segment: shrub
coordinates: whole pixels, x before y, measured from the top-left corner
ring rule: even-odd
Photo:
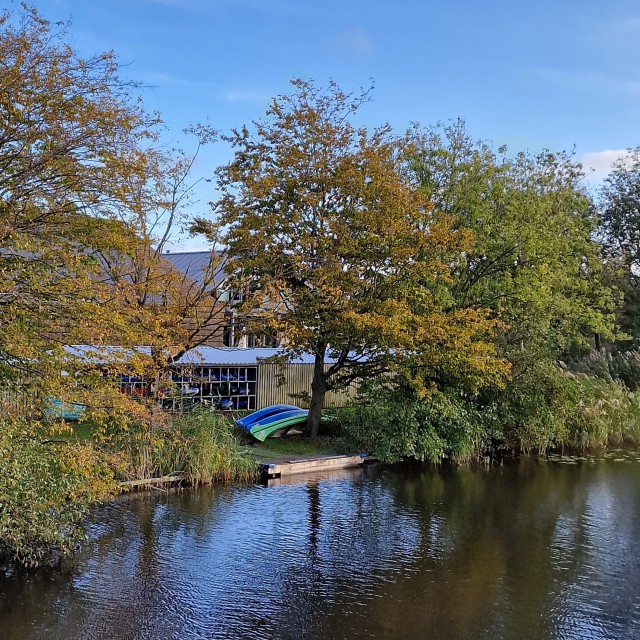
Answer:
[[[451,389],[444,392],[436,391],[424,399],[381,387],[367,389],[357,404],[341,410],[339,414],[346,446],[368,452],[385,461],[394,462],[406,458],[436,462],[446,457],[463,462],[499,449],[543,452],[550,448],[569,447],[597,447],[624,441],[640,444],[640,394],[631,393],[621,382],[565,372],[553,365],[540,363],[506,385],[505,389],[480,397],[464,395]]]
[[[551,365],[540,364],[509,385],[504,393],[496,395],[490,404],[504,430],[504,441],[509,446],[529,450],[543,451],[551,447],[596,447],[624,441],[640,442],[640,396],[631,392],[620,382],[605,378],[569,373]]]
[[[339,418],[343,429],[346,446],[368,452],[387,462],[396,462],[406,458],[437,462],[447,455],[459,461],[467,460],[483,449],[486,438],[482,421],[478,419],[478,410],[473,404],[452,394],[435,392],[425,400],[398,397],[394,395],[378,396],[376,403],[355,405],[339,411]]]
[[[82,521],[90,504],[111,494],[115,487],[113,475],[103,454],[91,445],[74,443],[63,440],[49,440],[40,425],[18,420],[0,422],[0,555],[6,563],[32,567],[44,564],[52,564],[71,554],[84,535]]]

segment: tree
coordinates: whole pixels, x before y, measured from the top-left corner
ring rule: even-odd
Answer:
[[[599,194],[598,209],[600,218],[599,235],[606,257],[609,276],[620,288],[624,294],[624,301],[618,310],[618,318],[622,330],[631,336],[633,344],[637,346],[640,335],[640,153],[640,147],[629,150],[627,154],[615,163],[611,172],[605,180]]]
[[[545,151],[536,155],[520,153],[510,158],[505,147],[495,151],[486,143],[472,141],[462,121],[450,125],[421,129],[416,127],[411,134],[418,150],[411,169],[437,211],[455,218],[457,227],[474,233],[474,245],[455,266],[453,292],[458,306],[489,309],[510,328],[499,337],[500,353],[513,363],[516,376],[542,359],[554,361],[575,344],[588,345],[596,333],[612,337],[614,296],[603,280],[600,249],[594,238],[597,220],[595,209],[581,182],[584,177],[581,167],[570,155]]]
[[[184,131],[196,139],[196,149],[190,154],[176,147],[169,150],[155,148],[139,150],[149,168],[146,175],[133,176],[122,188],[129,206],[118,211],[121,222],[126,228],[135,230],[135,242],[130,251],[123,252],[109,248],[98,252],[102,268],[124,306],[135,311],[140,328],[146,337],[146,344],[154,348],[159,357],[158,365],[170,365],[187,351],[213,339],[221,339],[228,317],[229,308],[224,259],[215,228],[191,225],[190,210],[194,205],[193,189],[203,178],[193,178],[193,168],[202,147],[216,140],[217,131],[200,125]],[[207,258],[187,272],[178,270],[164,253],[166,245],[181,231],[190,226],[193,234],[205,234],[211,246]]]
[[[0,325],[0,379],[18,376],[36,383],[59,381],[60,369],[87,368],[86,360],[73,365],[65,345],[78,343],[152,346],[154,361],[136,365],[159,368],[223,329],[224,307],[217,284],[221,265],[220,254],[213,249],[208,265],[198,277],[184,277],[161,256],[174,231],[186,224],[186,209],[191,202],[193,164],[201,146],[215,139],[215,132],[205,127],[193,128],[198,144],[193,155],[159,145],[159,115],[147,113],[135,94],[136,84],[119,78],[119,62],[112,51],[84,59],[68,43],[66,25],[52,25],[41,17],[36,9],[24,5],[20,11],[5,11],[0,18]],[[110,362],[113,372],[132,366],[132,362]]]
[[[152,459],[169,421],[151,403],[138,402],[120,392],[120,374],[152,375],[187,348],[202,339],[203,330],[221,331],[213,322],[222,312],[214,285],[221,257],[214,251],[199,278],[185,277],[162,258],[162,250],[174,229],[183,225],[191,191],[190,177],[195,155],[180,154],[159,145],[159,116],[147,113],[135,93],[136,85],[121,79],[118,62],[113,52],[82,59],[69,43],[66,25],[51,25],[33,8],[20,8],[0,15],[0,403],[0,556],[28,565],[41,563],[50,552],[69,554],[81,536],[81,526],[88,504],[116,489],[114,470],[122,471],[127,459],[141,473],[153,473]],[[92,424],[92,441],[80,442],[53,435],[65,426],[40,419],[39,411],[53,401],[45,396],[86,404]],[[198,128],[198,144],[210,141],[214,132]],[[69,346],[90,343],[90,349]]]
[[[144,150],[156,139],[157,116],[147,114],[131,94],[132,86],[118,77],[116,60],[111,52],[83,60],[67,43],[65,26],[53,26],[40,17],[36,9],[21,5],[21,9],[1,13],[0,21],[0,392],[4,396],[5,387],[38,408],[45,393],[64,398],[75,392],[98,405],[117,405],[124,415],[132,416],[140,407],[109,387],[102,393],[104,379],[92,359],[84,360],[83,367],[64,347],[65,343],[105,341],[116,334],[124,345],[136,344],[140,336],[134,312],[126,313],[98,258],[100,250],[131,254],[138,241],[136,230],[122,223],[117,214],[131,205],[122,186],[135,177],[151,178]],[[79,538],[81,521],[89,502],[104,497],[113,486],[113,475],[96,446],[48,437],[37,422],[18,419],[16,407],[1,413],[2,480],[0,490],[0,554],[28,565],[40,562],[47,551],[70,552]],[[130,358],[112,358],[109,366],[117,371],[133,365]]]
[[[117,252],[130,256],[139,242],[137,227],[122,223],[121,212],[135,206],[125,185],[150,181],[157,166],[148,150],[157,138],[158,115],[148,115],[132,94],[133,85],[117,77],[118,65],[113,52],[83,59],[67,44],[65,27],[52,25],[40,17],[36,9],[23,6],[21,11],[5,11],[0,18],[0,325],[0,372],[3,378],[17,372],[38,370],[38,376],[25,376],[40,381],[51,380],[66,356],[61,343],[84,342],[90,337],[96,344],[118,335],[120,343],[135,343],[140,336],[133,314],[127,314],[99,259],[99,252]],[[42,370],[50,362],[49,371]]]
[[[446,218],[437,219],[427,198],[402,171],[414,148],[407,139],[393,136],[388,125],[369,131],[350,123],[361,105],[369,99],[369,91],[347,96],[334,82],[325,90],[303,80],[293,80],[293,94],[275,97],[263,121],[254,122],[253,133],[245,126],[225,138],[235,149],[234,159],[216,172],[221,197],[214,205],[228,247],[230,272],[252,283],[242,308],[249,329],[266,327],[284,335],[287,358],[305,351],[314,355],[315,361],[307,429],[316,438],[326,392],[354,380],[392,371],[404,361],[413,364],[413,379],[429,386],[444,370],[475,387],[500,378],[506,371],[504,363],[494,358],[491,345],[482,340],[496,328],[482,310],[464,309],[452,310],[448,287],[451,267],[471,245],[470,233],[454,229]]]

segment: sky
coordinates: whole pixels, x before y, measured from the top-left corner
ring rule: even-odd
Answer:
[[[426,125],[463,118],[471,136],[512,151],[573,150],[586,167],[596,169],[590,178],[593,185],[606,174],[611,162],[628,148],[640,145],[640,2],[636,0],[537,0],[531,3],[514,0],[140,0],[34,0],[42,15],[53,22],[70,18],[72,44],[83,56],[113,49],[126,66],[123,75],[144,83],[143,96],[147,109],[160,111],[166,121],[166,143],[182,142],[181,131],[191,123],[204,122],[224,131],[262,117],[272,96],[288,92],[293,77],[313,80],[323,87],[332,78],[347,92],[375,82],[372,102],[363,106],[359,116],[371,128],[387,122],[400,133],[414,121]],[[202,153],[196,168],[204,177],[230,158],[230,149],[220,147]],[[203,190],[200,207],[206,206],[207,195]]]

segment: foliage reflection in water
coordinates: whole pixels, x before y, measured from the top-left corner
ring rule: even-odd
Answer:
[[[73,570],[64,575],[12,578],[0,583],[0,627],[3,639],[68,638],[150,639],[189,638],[524,638],[538,639],[601,638],[632,639],[640,636],[640,455],[615,451],[601,459],[558,457],[547,460],[525,459],[516,464],[490,468],[426,470],[381,468],[321,475],[266,487],[233,487],[130,497],[105,506],[96,515],[91,530],[92,544]]]

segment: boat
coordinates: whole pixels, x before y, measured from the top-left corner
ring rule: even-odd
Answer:
[[[49,396],[44,398],[41,408],[42,413],[45,418],[51,420],[61,419],[67,421],[79,421],[86,417],[87,405],[75,402],[67,402],[55,397]]]
[[[236,424],[250,433],[259,441],[263,441],[268,437],[278,431],[291,428],[305,422],[309,411],[293,405],[279,404],[270,406],[254,412],[236,421]]]
[[[296,406],[284,404],[276,404],[263,408],[235,421],[235,424],[249,431],[251,426],[260,420],[267,417],[284,411],[295,410],[299,410],[300,408]]]
[[[255,438],[262,442],[268,437],[278,431],[288,429],[306,422],[308,410],[297,408],[296,409],[282,411],[263,418],[251,426],[248,430]]]

